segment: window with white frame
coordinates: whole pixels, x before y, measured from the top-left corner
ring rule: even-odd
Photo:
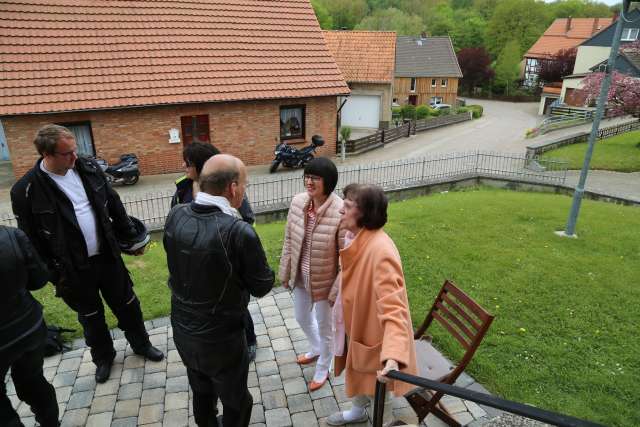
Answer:
[[[415,92],[416,90],[416,78],[411,78],[410,86],[410,90],[411,92]]]
[[[621,41],[634,41],[638,39],[638,37],[640,30],[639,28],[624,28],[622,32]]]
[[[442,79],[441,82],[441,87],[447,87],[448,79]]]
[[[437,83],[437,80],[436,79],[432,79],[431,82],[431,87],[436,87]]]

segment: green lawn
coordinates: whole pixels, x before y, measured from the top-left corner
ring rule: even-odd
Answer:
[[[590,166],[591,169],[606,170],[624,172],[633,172],[640,171],[640,131],[635,131],[613,137],[597,141]],[[581,169],[582,167],[587,146],[586,142],[558,148],[544,154],[541,158],[548,159],[559,159],[568,160],[569,164],[569,169]]]
[[[493,392],[503,397],[611,425],[640,426],[640,387],[638,382],[640,343],[638,328],[640,313],[640,209],[584,200],[577,228],[579,240],[559,238],[552,232],[564,227],[571,201],[568,196],[483,189],[473,191],[444,193],[391,204],[387,229],[396,243],[402,256],[414,323],[421,321],[445,278],[451,279],[497,317],[469,369],[470,374]],[[157,244],[141,258],[127,258],[146,317],[151,318],[168,313],[169,300],[162,248]],[[276,268],[282,242],[283,222],[257,226],[272,265]],[[39,292],[39,297],[47,299],[47,318],[71,327],[76,323],[65,306],[50,298],[50,289]],[[455,353],[451,341],[437,340],[443,335],[435,333],[436,342],[449,354]]]

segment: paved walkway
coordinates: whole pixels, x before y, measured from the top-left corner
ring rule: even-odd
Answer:
[[[117,354],[109,381],[97,385],[94,378],[95,368],[83,340],[75,340],[73,350],[47,358],[44,365],[45,376],[55,386],[63,426],[171,426],[195,426],[192,410],[192,394],[189,387],[185,368],[175,348],[171,326],[168,317],[145,322],[152,342],[168,356],[161,362],[147,361],[132,352],[120,330],[112,330]],[[265,297],[250,303],[249,308],[255,323],[258,347],[255,363],[251,363],[248,384],[254,400],[251,422],[252,427],[303,427],[326,426],[324,419],[333,412],[351,407],[344,393],[344,377],[332,378],[319,390],[309,393],[306,385],[313,375],[313,367],[301,368],[296,362],[296,356],[308,350],[308,344],[294,317],[291,293],[279,287]],[[498,412],[452,397],[445,397],[442,404],[464,425],[479,426],[499,416]],[[28,406],[18,400],[9,377],[7,388],[10,398],[26,427],[34,426],[34,418]],[[415,415],[404,398],[395,398],[393,404],[395,417],[411,424],[418,422]],[[463,373],[457,385],[488,394],[485,388]],[[444,427],[441,421],[430,416],[426,419],[428,427]],[[371,426],[371,419],[366,423],[359,424],[354,427]]]

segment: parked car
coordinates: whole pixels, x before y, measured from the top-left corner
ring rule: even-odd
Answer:
[[[438,103],[436,104],[432,103],[431,102],[430,107],[437,110],[447,110],[451,109],[451,105],[442,103]]]

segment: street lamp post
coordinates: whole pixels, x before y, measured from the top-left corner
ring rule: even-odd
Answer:
[[[614,66],[618,53],[623,26],[623,22],[625,15],[629,10],[630,0],[624,0],[623,3],[620,17],[618,19],[615,30],[611,49],[596,106],[597,106],[591,131],[588,141],[588,145],[578,183],[575,190],[572,204],[565,230],[557,232],[558,235],[569,237],[577,237],[575,233],[576,224],[584,192],[585,184],[597,136],[600,123],[607,103],[608,93],[611,83]]]

